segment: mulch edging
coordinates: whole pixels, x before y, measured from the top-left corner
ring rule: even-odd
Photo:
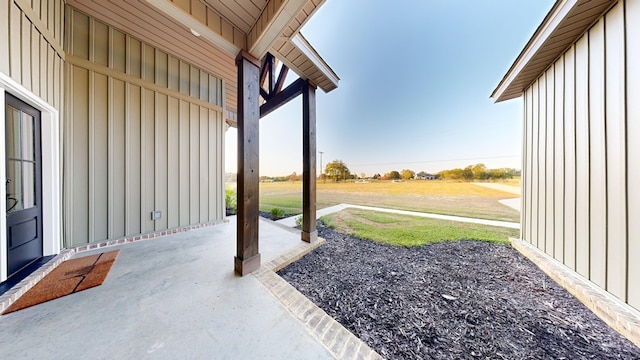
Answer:
[[[447,242],[414,248],[406,248],[384,245],[342,234],[323,226],[319,226],[319,235],[327,240],[327,244],[277,273],[386,359],[409,358],[415,359],[446,358],[456,359],[465,358],[561,358],[640,359],[640,349],[609,327],[576,299],[511,247],[476,241]]]

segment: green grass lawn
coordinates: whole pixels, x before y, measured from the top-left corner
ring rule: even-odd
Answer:
[[[302,202],[301,195],[297,194],[289,195],[291,194],[284,194],[280,195],[270,195],[272,196],[265,195],[260,197],[260,201],[259,208],[260,211],[268,212],[275,208],[279,208],[284,210],[286,214],[300,214],[302,211]]]
[[[419,246],[431,243],[464,239],[485,241],[504,244],[509,244],[509,237],[519,237],[519,230],[514,229],[459,222],[402,215],[354,209],[349,209],[320,218],[324,223],[340,232],[354,235],[358,237],[388,244],[408,247]]]
[[[410,181],[402,183],[393,183],[389,181],[380,181],[365,184],[347,183],[318,183],[316,204],[318,209],[343,203],[398,209],[404,210],[506,221],[519,222],[520,218],[519,212],[499,203],[500,199],[518,197],[516,195],[479,186],[471,183],[439,181]],[[295,183],[284,182],[280,183],[260,183],[260,210],[268,212],[275,207],[281,208],[288,214],[299,214],[302,210],[302,185],[299,181]]]

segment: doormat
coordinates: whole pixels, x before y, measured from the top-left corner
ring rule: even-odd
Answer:
[[[113,263],[116,259],[120,250],[111,251],[74,259],[67,260],[54,269],[10,306],[3,314],[6,314],[77,292],[101,285],[107,276]]]

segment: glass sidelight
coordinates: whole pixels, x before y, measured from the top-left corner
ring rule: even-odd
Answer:
[[[34,139],[35,139],[35,121],[34,117],[13,107],[8,104],[6,115],[6,126],[5,130],[6,142],[6,156],[7,160],[6,169],[6,205],[8,213],[31,208],[37,205],[36,200],[36,151]]]

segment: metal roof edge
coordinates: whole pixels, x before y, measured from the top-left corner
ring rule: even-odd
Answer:
[[[517,96],[504,96],[504,93],[507,89],[526,66],[532,58],[551,36],[561,22],[574,7],[578,4],[578,0],[557,0],[545,17],[514,62],[490,96],[495,102],[499,102],[519,97]]]
[[[338,76],[318,53],[303,35],[299,32],[290,39],[291,43],[303,53],[331,82],[337,89],[340,78]]]

